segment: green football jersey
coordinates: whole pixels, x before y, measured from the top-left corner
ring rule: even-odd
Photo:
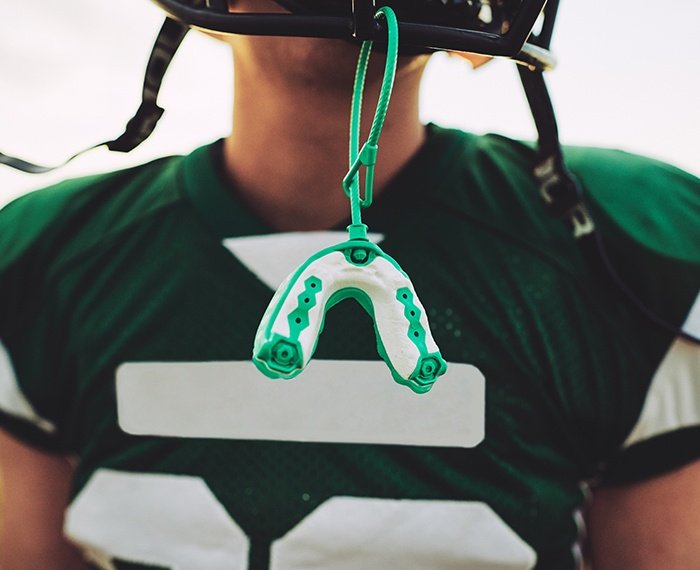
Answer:
[[[379,358],[371,318],[351,299],[330,310],[310,368],[294,380],[270,380],[250,363],[255,331],[277,285],[309,255],[344,238],[344,225],[324,232],[276,233],[245,206],[223,176],[221,143],[124,171],[70,181],[21,197],[0,212],[0,420],[4,429],[40,448],[78,455],[79,464],[64,529],[96,567],[114,569],[280,570],[573,568],[578,564],[584,482],[594,479],[629,481],[663,472],[700,456],[700,349],[648,321],[586,256],[565,225],[547,214],[530,173],[534,158],[531,147],[496,135],[477,136],[431,126],[426,144],[364,214],[373,241],[399,262],[415,285],[449,370],[428,395],[418,395],[395,383]],[[700,182],[669,165],[615,151],[569,147],[566,162],[580,181],[618,276],[656,314],[696,335],[700,332]]]

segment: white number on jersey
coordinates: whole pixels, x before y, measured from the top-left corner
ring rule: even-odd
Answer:
[[[522,570],[534,567],[536,559],[533,549],[523,541],[484,503],[468,502],[335,497],[325,502],[271,546],[270,570],[383,570],[390,567],[408,570],[444,570],[458,568],[501,570]],[[180,570],[247,570],[249,539],[199,477],[131,473],[102,469],[97,471],[69,508],[65,528],[66,534],[85,549],[93,561],[110,570],[114,559]]]

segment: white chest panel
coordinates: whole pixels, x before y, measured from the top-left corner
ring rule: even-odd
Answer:
[[[393,382],[386,366],[380,361],[317,360],[312,362],[298,378],[291,382],[274,381],[262,376],[250,361],[165,363],[159,362],[126,363],[117,370],[117,403],[119,425],[125,432],[136,435],[346,443],[367,443],[436,446],[472,447],[483,441],[485,417],[485,383],[483,375],[473,366],[451,362],[447,372],[429,393],[418,395]]]

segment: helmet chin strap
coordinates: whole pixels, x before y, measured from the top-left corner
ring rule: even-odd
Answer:
[[[557,122],[542,69],[518,65],[518,71],[535,124],[538,134],[538,149],[533,174],[538,183],[540,194],[547,209],[553,216],[561,218],[570,228],[574,238],[578,241],[591,268],[607,278],[623,295],[625,299],[655,325],[676,336],[700,345],[700,338],[669,322],[650,309],[624,281],[618,273],[607,251],[602,235],[597,231],[593,218],[585,203],[583,189],[573,175],[566,167],[559,138]],[[558,0],[549,0],[545,9],[545,19],[541,33],[530,39],[531,43],[548,51]]]
[[[544,68],[533,65],[517,65],[518,71],[535,124],[538,134],[538,150],[535,167],[532,172],[538,182],[540,194],[547,208],[552,214],[565,220],[571,227],[573,234],[577,239],[592,233],[596,227],[583,201],[580,186],[565,165],[560,142],[556,118],[543,74]],[[549,0],[543,13],[544,20],[539,34],[533,34],[529,39],[530,51],[538,49],[548,53],[559,0]]]
[[[534,70],[518,65],[518,71],[538,133],[538,151],[533,174],[539,185],[539,191],[546,207],[554,216],[562,218],[570,225],[574,237],[578,239],[590,234],[595,230],[594,222],[584,203],[581,188],[565,164],[559,139],[557,123],[542,71]]]
[[[142,101],[137,111],[127,124],[125,130],[120,136],[113,140],[98,143],[76,153],[60,164],[53,166],[43,166],[8,155],[0,153],[0,163],[21,171],[33,174],[41,174],[53,171],[64,166],[82,154],[101,146],[106,146],[109,150],[127,153],[134,149],[149,137],[155,128],[164,111],[157,103],[158,94],[169,65],[173,57],[189,29],[186,25],[167,17],[156,40],[147,65],[142,91]]]

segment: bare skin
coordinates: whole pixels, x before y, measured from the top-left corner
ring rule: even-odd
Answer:
[[[335,226],[348,217],[348,202],[339,185],[348,169],[348,144],[349,114],[353,83],[360,46],[340,40],[243,36],[217,36],[232,45],[234,60],[234,128],[225,143],[224,151],[227,170],[242,199],[275,230],[318,230]],[[400,57],[391,101],[379,144],[379,159],[375,171],[375,196],[380,195],[384,187],[408,162],[425,140],[425,128],[419,120],[419,92],[421,79],[429,55]],[[362,117],[362,142],[369,133],[383,75],[385,56],[375,50],[371,57],[367,77]],[[244,12],[271,12],[284,10],[271,0],[230,0],[228,10]],[[477,68],[491,58],[475,54],[458,54]]]
[[[602,488],[597,491],[589,513],[589,531],[593,570],[633,569],[638,570],[692,570],[700,567],[700,460],[686,466],[642,482],[616,487]]]
[[[339,185],[348,169],[348,144],[349,114],[353,83],[360,46],[342,40],[212,35],[229,43],[233,47],[234,67],[234,128],[225,143],[224,151],[227,170],[242,199],[275,230],[318,230],[335,226],[348,217],[348,202]],[[425,140],[425,128],[419,120],[419,84],[430,55],[400,57],[391,101],[379,144],[380,157],[375,170],[375,196],[380,195],[384,187],[408,162]],[[366,83],[362,119],[362,141],[367,140],[384,72],[385,55],[375,50],[371,57]],[[279,12],[284,10],[272,0],[229,0],[229,12]],[[485,55],[458,53],[476,68],[489,60]]]
[[[324,40],[261,38],[236,38],[234,51],[235,63],[235,95],[234,128],[224,147],[226,166],[242,197],[273,228],[281,230],[308,230],[330,228],[348,217],[348,202],[339,185],[348,168],[348,135],[350,102],[357,52],[357,47]],[[418,91],[425,58],[401,62],[391,103],[380,142],[380,156],[375,175],[376,191],[379,195],[387,182],[400,170],[423,143],[426,131],[418,118]],[[381,81],[380,69],[384,62],[383,54],[375,54],[368,79],[362,125],[363,137],[368,135]],[[275,63],[256,61],[251,52],[267,54],[280,49],[302,52],[298,58],[305,69],[299,74]],[[331,80],[317,81],[311,75],[315,68],[329,69],[333,76]],[[330,52],[342,54],[336,60]],[[331,44],[320,49],[318,43]]]
[[[73,470],[70,462],[64,457],[46,454],[28,447],[0,430],[0,465],[2,477],[2,531],[0,535],[0,570],[86,570],[86,566],[77,548],[67,541],[62,534],[64,512],[67,506]]]

